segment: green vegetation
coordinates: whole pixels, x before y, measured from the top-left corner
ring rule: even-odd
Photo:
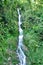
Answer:
[[[22,26],[22,28],[24,31],[24,39],[25,51],[24,51],[26,55],[27,59],[27,65],[43,65],[43,0],[0,0],[0,65],[11,65],[9,64],[14,65],[15,65],[19,63],[19,62],[16,52],[18,41],[18,33],[19,35],[18,30],[18,18],[17,9],[18,7],[21,8],[22,22],[23,22],[21,26]]]
[[[17,41],[18,37],[18,27],[17,14],[16,8],[14,2],[9,0],[5,0],[3,1],[1,0],[0,3],[0,10],[1,8],[0,13],[0,65],[10,65],[10,64],[14,65],[18,63],[16,52],[17,47],[17,43],[18,39]]]

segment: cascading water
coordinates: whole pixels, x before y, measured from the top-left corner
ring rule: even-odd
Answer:
[[[22,47],[23,49],[23,31],[21,27],[22,22],[21,21],[21,16],[19,8],[17,9],[18,13],[18,17],[19,21],[18,20],[19,30],[19,39],[17,51],[18,57],[19,57],[20,65],[26,65],[26,57],[24,53]]]

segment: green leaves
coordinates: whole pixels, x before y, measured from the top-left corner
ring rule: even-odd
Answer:
[[[24,43],[26,46],[28,50],[26,51],[27,61],[27,65],[43,65],[43,18],[42,20],[43,14],[42,15],[43,11],[42,13],[43,9],[41,5],[38,4],[34,6],[36,8],[31,9],[30,7],[30,9],[27,7],[25,7],[25,13],[23,12],[22,14],[23,18],[23,22],[22,27],[24,31]],[[33,11],[33,9],[34,9],[34,10]]]
[[[8,60],[10,57],[11,64],[14,65],[18,64],[19,61],[18,60],[16,53],[18,38],[18,20],[17,9],[18,7],[21,8],[22,21],[23,21],[22,26],[21,24],[23,31],[24,29],[24,44],[26,45],[27,51],[25,53],[27,57],[27,65],[43,65],[43,0],[37,0],[32,3],[31,0],[19,0],[21,1],[17,0],[11,0],[13,1],[9,0],[0,0],[0,65],[7,65],[5,64],[10,65],[10,62]]]
[[[17,40],[18,34],[18,27],[17,16],[18,18],[17,13],[17,9],[16,11],[17,7],[16,9],[17,4],[16,6],[17,1],[16,0],[10,1],[12,0],[5,0],[0,2],[3,2],[1,3],[0,4],[2,7],[0,7],[1,11],[0,9],[0,65],[6,65],[4,64],[10,65],[10,64],[11,61],[11,63],[12,65],[16,65],[18,63],[18,59],[16,54],[17,44],[18,38]],[[11,58],[10,62],[9,61],[8,59],[9,59],[10,56]],[[15,3],[14,4],[14,2],[15,2]]]

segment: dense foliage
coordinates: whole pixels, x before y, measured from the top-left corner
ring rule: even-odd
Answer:
[[[17,62],[16,51],[17,43],[18,39],[17,41],[18,35],[18,28],[17,15],[16,7],[14,3],[15,1],[14,2],[9,0],[1,0],[0,3],[0,65],[5,65],[16,64]]]
[[[18,38],[18,33],[19,35],[18,30],[18,19],[17,8],[21,8],[22,22],[23,22],[21,26],[24,31],[24,43],[25,47],[24,52],[26,54],[27,60],[27,65],[43,65],[43,0],[0,0],[0,65],[11,65],[9,64],[14,65],[15,65],[19,63],[19,61],[16,53]]]

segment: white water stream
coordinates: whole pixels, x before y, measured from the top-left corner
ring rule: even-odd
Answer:
[[[19,21],[18,20],[19,32],[19,38],[18,45],[17,52],[19,59],[20,62],[19,65],[26,65],[26,57],[22,48],[23,48],[23,31],[21,27],[22,22],[21,21],[21,16],[19,8],[17,9],[18,13],[18,17]]]

